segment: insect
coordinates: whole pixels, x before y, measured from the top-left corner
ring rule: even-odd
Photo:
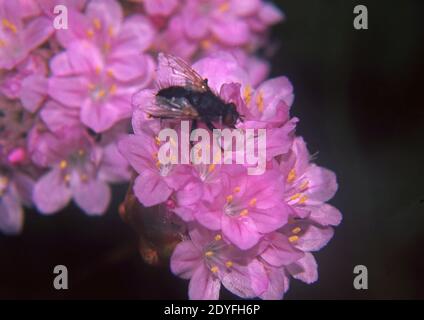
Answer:
[[[192,130],[196,129],[198,121],[205,123],[207,127],[211,130],[215,129],[214,122],[218,122],[233,129],[238,120],[242,121],[242,117],[238,112],[234,103],[227,103],[208,86],[208,80],[203,78],[184,61],[182,59],[166,54],[160,53],[158,57],[159,62],[158,73],[159,78],[168,77],[169,85],[159,84],[160,88],[155,97],[155,101],[147,107],[146,112],[152,117],[162,119],[192,120]]]

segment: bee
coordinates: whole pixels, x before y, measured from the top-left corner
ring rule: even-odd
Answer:
[[[231,128],[235,128],[235,125],[239,120],[242,121],[242,117],[238,112],[234,103],[227,103],[216,93],[208,86],[208,80],[203,78],[183,60],[177,57],[168,54],[160,53],[158,57],[158,73],[159,77],[166,76],[170,79],[168,85],[159,84],[160,89],[156,94],[154,102],[149,105],[146,109],[147,114],[154,118],[165,119],[192,120],[192,131],[196,128],[199,121],[203,122],[211,131],[215,128],[214,121]]]

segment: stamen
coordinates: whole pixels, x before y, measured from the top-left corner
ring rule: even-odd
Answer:
[[[107,70],[106,72],[107,76],[112,77],[114,76],[112,70]]]
[[[111,25],[108,29],[108,34],[111,38],[112,37],[114,36],[114,30],[112,26]]]
[[[221,4],[218,8],[218,9],[220,13],[224,13],[228,11],[230,8],[230,6],[228,2],[225,2]]]
[[[206,50],[210,48],[211,46],[212,45],[210,40],[205,39],[201,41],[200,44],[202,49]]]
[[[80,180],[83,182],[87,182],[88,180],[88,176],[85,174],[81,174],[80,176]]]
[[[155,141],[156,145],[160,146],[161,142],[161,141],[158,136],[155,136]]]
[[[116,84],[112,84],[110,88],[109,89],[110,94],[112,94],[116,93],[117,88]]]
[[[216,266],[212,266],[214,267],[210,267],[212,268],[210,269],[213,274],[214,272],[214,274],[218,272],[219,270],[220,269]]]
[[[240,192],[241,188],[238,186],[234,188],[234,193],[236,193]]]
[[[301,184],[301,186],[299,187],[302,192],[306,190],[308,188],[309,182],[310,181],[306,180]]]
[[[295,200],[301,197],[301,194],[299,193],[297,193],[295,194],[288,199],[291,201]]]
[[[212,257],[214,254],[214,252],[212,251],[207,251],[206,253],[205,251],[205,256],[208,257]]]
[[[94,34],[94,31],[92,29],[88,29],[86,32],[87,37],[89,38],[93,38]]]
[[[62,168],[62,170],[66,168],[68,165],[67,161],[65,160],[61,160],[59,166],[61,170]]]
[[[256,103],[259,111],[262,112],[264,108],[263,94],[260,90],[256,98]]]
[[[243,92],[243,96],[246,103],[246,104],[250,104],[252,91],[250,85],[246,85]]]
[[[227,268],[231,268],[233,266],[233,262],[229,260],[225,262],[225,264]]]
[[[79,149],[78,152],[79,157],[80,156],[84,156],[85,154],[85,150],[83,149]]]
[[[298,202],[298,204],[304,204],[308,199],[308,197],[304,195],[303,195]]]
[[[291,169],[289,173],[287,178],[287,182],[289,183],[293,182],[296,178],[296,174],[295,169]]]
[[[215,170],[216,165],[214,164],[210,164],[208,167],[208,171],[209,173]]]
[[[232,195],[228,195],[226,198],[227,203],[231,203],[233,200],[233,196]]]
[[[6,45],[6,42],[4,40],[0,39],[0,48],[3,47],[7,46]]]
[[[70,174],[66,174],[64,177],[64,181],[67,182],[68,182],[72,179],[71,178]]]
[[[299,237],[295,235],[293,236],[292,236],[288,238],[289,242],[293,243],[294,242],[298,241],[299,239]]]
[[[240,216],[247,216],[248,214],[248,209],[244,209],[240,212]]]
[[[223,237],[219,234],[218,234],[214,237],[215,241],[220,241],[222,238]]]
[[[93,20],[93,24],[95,28],[95,29],[100,30],[102,25],[101,24],[100,20],[98,18],[94,18]]]
[[[249,206],[255,206],[257,202],[257,199],[256,198],[252,198],[249,202]]]
[[[294,227],[296,228],[292,229],[292,233],[294,234],[298,234],[301,230],[301,228],[299,227]]]
[[[14,33],[18,32],[17,31],[16,25],[15,25],[8,20],[9,19],[3,18],[2,23],[5,28],[8,29]]]
[[[97,95],[97,97],[98,99],[102,98],[106,95],[106,91],[103,89],[99,91]]]

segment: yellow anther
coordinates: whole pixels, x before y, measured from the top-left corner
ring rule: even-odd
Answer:
[[[101,73],[101,69],[98,65],[97,67],[96,65],[95,70],[96,75],[99,75]]]
[[[90,29],[89,28],[86,32],[87,37],[89,38],[93,38],[94,34],[93,30]]]
[[[299,193],[297,193],[295,194],[288,199],[290,200],[295,200],[301,197],[301,194]]]
[[[296,178],[296,173],[295,169],[291,169],[287,177],[287,181],[288,183],[292,183]]]
[[[291,236],[288,238],[289,242],[293,243],[294,242],[298,241],[299,239],[299,237],[295,235]]]
[[[8,29],[14,33],[18,32],[17,31],[16,25],[15,25],[8,20],[9,19],[3,18],[2,21],[3,26],[7,29]]]
[[[112,94],[116,93],[117,88],[116,84],[112,84],[110,88],[109,89],[110,94]]]
[[[294,227],[296,228],[292,229],[292,233],[294,234],[298,234],[301,230],[301,228],[299,227]]]
[[[220,241],[222,238],[223,237],[219,234],[218,234],[214,237],[215,241]]]
[[[98,18],[94,18],[93,21],[94,28],[97,30],[100,30],[102,26],[101,23],[101,22]]]
[[[154,160],[158,159],[158,153],[156,152],[155,151],[152,155],[153,159],[156,159]]]
[[[161,163],[158,159],[156,162],[156,167],[159,168],[161,167]]]
[[[246,103],[247,104],[249,104],[251,100],[252,90],[250,85],[246,85],[243,91],[243,96]]]
[[[225,2],[221,4],[220,4],[218,8],[219,12],[223,13],[227,12],[230,8],[230,6],[228,2],[227,1]]]
[[[249,212],[248,209],[244,209],[240,212],[240,216],[247,216]]]
[[[208,257],[210,257],[214,255],[214,252],[212,251],[207,251],[206,253],[205,251],[205,256]]]
[[[102,89],[103,90],[98,91],[97,96],[97,98],[102,98],[106,95],[106,91]]]
[[[238,186],[234,188],[234,193],[236,193],[240,192],[241,188]]]
[[[108,35],[111,37],[115,36],[114,35],[114,30],[112,26],[109,26],[108,31]]]
[[[200,44],[201,48],[205,50],[209,49],[211,46],[212,45],[210,40],[205,39],[201,41]]]
[[[212,268],[210,269],[212,273],[217,273],[219,270],[220,269],[216,266],[212,266],[214,267],[210,267]]]
[[[109,43],[105,43],[103,46],[105,51],[107,52],[110,50],[110,46],[111,47]]]
[[[60,169],[64,169],[66,168],[68,164],[66,160],[61,160],[59,165]]]
[[[78,152],[79,157],[80,156],[84,156],[85,154],[85,150],[83,149],[79,149]]]
[[[308,197],[304,195],[303,195],[298,202],[298,204],[304,204],[308,199]]]
[[[156,145],[160,146],[159,145],[161,144],[161,141],[158,136],[155,136],[155,141]]]
[[[107,70],[106,72],[107,76],[112,77],[114,76],[112,70]]]
[[[305,191],[308,187],[309,186],[309,182],[310,181],[306,180],[301,184],[301,186],[299,187],[301,191]]]
[[[89,90],[93,90],[97,87],[92,83],[89,83],[88,86]]]
[[[259,91],[258,96],[257,94],[256,101],[257,107],[260,112],[262,112],[264,108],[264,103],[262,91]]]
[[[208,171],[209,173],[215,170],[216,165],[214,164],[210,164],[208,167]]]
[[[225,264],[227,268],[231,268],[233,266],[233,262],[229,260],[230,261],[226,261]]]
[[[88,180],[88,176],[85,174],[81,174],[80,176],[80,180],[83,182],[87,182]]]
[[[72,179],[71,178],[70,174],[66,174],[64,177],[64,181],[67,182],[68,182]]]
[[[249,202],[250,207],[251,206],[255,206],[257,202],[257,199],[256,198],[252,198]]]
[[[231,203],[233,200],[233,195],[228,195],[226,198],[227,203]]]
[[[6,45],[6,42],[4,40],[0,39],[0,48],[3,47],[7,46]]]

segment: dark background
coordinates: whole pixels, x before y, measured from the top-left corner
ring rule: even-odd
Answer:
[[[304,136],[312,153],[318,152],[317,163],[336,171],[340,189],[331,203],[342,211],[344,219],[330,244],[315,255],[319,264],[319,281],[309,286],[293,280],[286,299],[409,299],[424,298],[424,192],[423,188],[424,168],[423,140],[424,136],[423,80],[424,68],[424,43],[422,19],[423,6],[421,1],[276,0],[287,16],[286,22],[273,29],[273,37],[281,44],[274,57],[272,75],[287,75],[294,84],[296,98],[291,114],[301,118],[297,133]],[[23,235],[15,237],[0,236],[0,298],[83,298],[186,299],[188,283],[171,275],[167,269],[155,268],[144,264],[137,251],[137,236],[117,215],[117,201],[103,218],[89,218],[73,206],[50,218],[28,211]],[[59,264],[67,265],[69,272],[69,291],[57,291],[53,289],[53,267]],[[358,4],[367,5],[369,14],[369,29],[357,31],[353,27],[353,7]],[[356,291],[353,287],[353,267],[360,264],[367,266],[369,275],[369,290]],[[116,187],[114,199],[123,199],[126,190]]]

